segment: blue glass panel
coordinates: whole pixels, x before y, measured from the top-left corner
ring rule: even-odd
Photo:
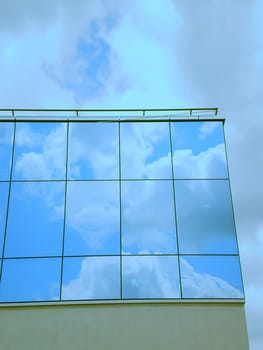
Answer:
[[[182,290],[184,298],[244,298],[241,275],[239,260],[237,256],[197,256],[187,257],[185,256],[180,258],[182,281]]]
[[[178,258],[174,256],[165,257],[155,256],[124,256],[122,262],[123,299],[130,299],[159,298],[179,298],[180,296],[178,265]]]
[[[13,137],[14,129],[14,123],[8,122],[1,122],[0,125],[0,180],[9,180],[10,178],[10,173],[12,154]]]
[[[59,299],[60,276],[61,264],[61,259],[57,258],[45,259],[47,258],[38,258],[34,259],[18,259],[4,260],[2,274],[2,279],[0,285],[0,302],[50,301],[57,300]]]
[[[176,233],[173,192],[172,181],[122,181],[122,251],[126,254],[132,254],[177,253]]]
[[[118,181],[90,181],[86,182],[78,181],[76,182],[68,182],[67,197],[66,225],[65,242],[65,255],[112,254],[119,254],[120,250],[120,216],[119,193],[119,185]]]
[[[215,253],[222,254],[237,254],[237,245],[230,192],[228,180],[177,180],[175,184],[176,203],[179,244],[179,252],[182,254],[211,254]]]
[[[15,146],[13,172],[13,179],[17,180],[21,180],[25,179],[30,180],[47,180],[54,179],[61,180],[65,179],[66,169],[66,123],[28,123],[17,123],[16,130]]]
[[[69,150],[69,160],[68,179],[119,179],[119,173],[118,130],[118,123],[99,123],[70,123]]]
[[[172,123],[172,139],[173,153],[174,175],[175,178],[228,178],[224,141],[223,127],[222,122],[210,121],[208,122],[176,122]]]
[[[9,183],[5,182],[7,183],[0,183],[0,256],[2,256],[2,250],[4,238],[5,227],[6,219],[6,215],[7,203],[8,197]]]
[[[62,300],[80,300],[103,299],[120,299],[120,257],[87,257],[85,258],[65,258],[64,261],[63,273],[62,296]]]
[[[34,256],[62,255],[63,218],[64,208],[64,188],[65,186],[63,182],[40,182],[26,183],[21,182],[17,183],[12,183],[11,189],[6,241],[5,253],[5,257]]]
[[[151,123],[142,123],[139,122],[135,123],[121,123],[121,160],[122,178],[129,179],[139,179],[146,178],[157,179],[170,178],[172,177],[171,164],[170,139],[169,134],[169,123],[160,123],[155,122]]]

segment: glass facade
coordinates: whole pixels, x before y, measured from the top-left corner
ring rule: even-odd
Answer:
[[[175,120],[158,119],[150,121],[133,120],[90,121],[0,121],[0,302],[64,301],[69,300],[187,299],[244,299],[225,148],[223,121]]]

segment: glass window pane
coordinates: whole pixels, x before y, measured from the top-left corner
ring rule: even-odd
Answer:
[[[178,258],[174,256],[165,257],[153,256],[124,256],[122,262],[122,278],[123,286],[122,290],[124,299],[133,299],[156,298],[180,298],[178,267]]]
[[[130,179],[137,178],[135,179],[146,178],[157,179],[172,178],[171,163],[170,138],[169,133],[169,123],[154,122],[142,123],[138,122],[136,123],[121,123],[121,160],[122,178]]]
[[[119,173],[118,130],[118,123],[99,123],[70,123],[69,150],[69,160],[68,179],[119,179]]]
[[[172,125],[172,138],[173,154],[174,176],[176,178],[228,178],[224,141],[223,126],[221,122],[208,121],[210,122],[174,122]]]
[[[142,254],[165,253],[177,253],[176,233],[173,190],[172,181],[122,181],[122,250],[124,254]]]
[[[61,180],[65,179],[66,169],[66,123],[49,123],[45,122],[33,123],[24,123],[17,123],[16,130],[15,146],[13,172],[13,179],[18,180],[26,179],[29,180],[47,180],[54,179]]]
[[[64,258],[63,273],[62,296],[62,300],[80,300],[103,299],[120,299],[120,257],[87,257],[85,258]]]
[[[181,180],[175,182],[176,205],[179,243],[179,252],[182,254],[211,254],[216,253],[221,254],[237,254],[237,245],[233,215],[231,198],[229,188],[229,184],[227,180]]]
[[[3,264],[2,277],[0,285],[0,302],[7,302],[44,301],[51,301],[59,299],[60,273],[61,269],[61,259],[57,258],[53,258],[49,259],[45,258],[37,258],[35,259],[5,259]]]
[[[239,260],[237,256],[201,256],[187,257],[185,256],[180,258],[180,262],[182,279],[182,292],[184,298],[244,298],[242,283]]]
[[[14,123],[8,122],[1,122],[0,125],[0,180],[9,180],[10,178],[10,173],[12,154],[13,137],[14,129]]]
[[[120,224],[119,185],[119,181],[90,181],[86,182],[79,181],[75,182],[68,182],[67,195],[66,227],[65,238],[65,255],[112,254],[119,254],[120,250]]]
[[[41,256],[58,255],[62,254],[63,219],[64,213],[64,192],[65,184],[62,182],[20,182],[16,183],[12,183],[10,198],[10,203],[6,238],[5,257]]]
[[[0,183],[0,258],[2,255],[2,249],[3,245],[5,228],[6,218],[7,201],[8,199],[9,182],[5,182],[7,183]]]

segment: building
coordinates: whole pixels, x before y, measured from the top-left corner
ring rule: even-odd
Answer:
[[[75,349],[110,349],[171,349],[248,349],[247,333],[244,312],[244,295],[231,195],[223,129],[224,119],[217,116],[217,109],[169,109],[163,110],[0,110],[0,263],[0,337],[3,349]]]

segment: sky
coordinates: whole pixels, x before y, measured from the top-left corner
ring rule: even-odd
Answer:
[[[246,297],[246,313],[251,349],[261,349],[263,342],[262,316],[263,312],[263,278],[259,270],[263,263],[263,219],[261,206],[263,195],[262,136],[261,99],[263,75],[263,45],[262,41],[263,27],[263,1],[257,0],[209,0],[192,1],[188,0],[140,0],[129,1],[109,0],[87,1],[83,0],[33,1],[11,0],[0,5],[0,108],[169,108],[192,107],[219,107],[219,115],[226,118],[225,126],[230,174]]]

